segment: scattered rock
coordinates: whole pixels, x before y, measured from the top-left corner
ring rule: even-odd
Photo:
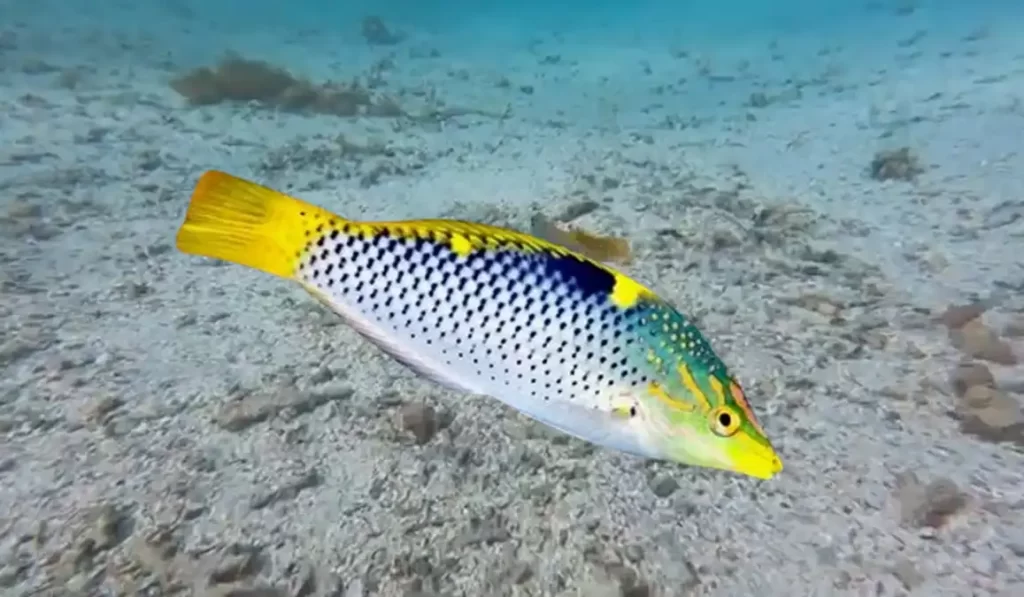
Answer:
[[[662,498],[666,498],[672,495],[679,487],[678,481],[673,477],[665,475],[659,475],[650,480],[650,486],[655,496]]]
[[[998,399],[1001,393],[998,389],[991,385],[975,385],[970,387],[965,391],[960,404],[964,410],[972,411],[986,408]]]
[[[746,105],[753,108],[763,108],[771,104],[771,99],[763,92],[754,92],[749,95]]]
[[[972,319],[959,328],[950,330],[949,334],[952,345],[968,356],[1002,365],[1015,365],[1018,361],[1011,346],[999,338],[997,334],[979,319]]]
[[[530,580],[535,574],[532,566],[526,562],[518,561],[512,565],[508,571],[507,576],[510,581],[515,584],[522,584]]]
[[[988,210],[984,215],[978,229],[987,231],[1013,225],[1024,218],[1024,201],[1020,200],[1006,200]]]
[[[263,565],[260,550],[253,546],[234,544],[224,548],[217,554],[215,563],[209,573],[208,582],[214,584],[236,583],[252,577],[259,572]]]
[[[362,20],[361,29],[362,35],[369,45],[394,45],[399,43],[405,39],[405,36],[391,31],[380,17],[371,15],[366,17]]]
[[[270,491],[260,493],[252,497],[250,501],[250,509],[257,510],[284,501],[294,499],[302,490],[313,488],[321,484],[322,478],[316,470],[310,470],[302,473],[291,480],[286,481]]]
[[[618,597],[649,597],[652,593],[650,585],[642,579],[636,570],[618,560],[605,563],[605,571],[610,578],[618,582]]]
[[[600,573],[588,578],[583,579],[579,584],[576,591],[568,593],[581,596],[592,597],[621,597],[621,586],[617,586],[616,579],[609,577],[607,573]]]
[[[938,478],[927,484],[920,481],[915,473],[909,472],[899,476],[897,480],[897,495],[900,507],[900,514],[903,524],[915,527],[923,527],[940,528],[946,526],[953,517],[964,510],[970,502],[969,496],[960,490],[956,483],[946,478]]]
[[[399,409],[397,415],[397,422],[400,429],[413,435],[417,443],[424,444],[430,441],[438,430],[438,419],[436,411],[431,406],[424,403],[405,403]]]
[[[337,594],[338,585],[326,574],[311,578],[302,566],[297,566],[298,572],[297,578],[292,578],[293,592],[256,579],[267,566],[267,560],[261,547],[250,544],[233,543],[219,546],[214,544],[198,555],[183,550],[180,539],[167,527],[162,527],[137,537],[128,542],[128,555],[136,565],[125,569],[137,571],[135,575],[155,577],[160,589],[159,594],[177,594],[186,588],[185,593],[205,597],[327,597]],[[136,586],[153,583],[141,578],[129,579],[124,577],[123,582],[130,582]]]
[[[871,162],[869,171],[872,178],[881,181],[890,180],[913,181],[920,174],[924,172],[919,159],[908,146],[893,150],[884,150],[877,152]]]
[[[179,546],[171,534],[162,529],[148,533],[143,536],[138,535],[131,540],[128,545],[128,552],[130,557],[141,570],[145,574],[153,575],[162,587],[166,589],[171,585],[177,572],[174,561],[178,558],[184,559],[178,552]]]
[[[112,505],[106,504],[98,508],[93,514],[90,529],[85,535],[84,540],[89,542],[94,549],[100,551],[112,548],[132,534],[132,519],[120,509]]]
[[[46,348],[46,345],[40,342],[34,342],[30,339],[18,338],[12,338],[0,345],[0,366],[6,366],[12,364]]]
[[[240,431],[278,415],[286,413],[292,417],[309,412],[330,401],[339,401],[349,398],[353,393],[352,389],[346,386],[314,391],[302,391],[290,385],[282,388],[277,392],[256,392],[242,396],[221,407],[214,417],[215,422],[224,429],[231,431]]]
[[[980,363],[966,362],[958,364],[951,375],[950,382],[956,396],[963,397],[971,387],[982,386],[995,387],[995,379],[988,367]]]
[[[334,371],[330,367],[322,366],[313,373],[309,378],[309,382],[316,385],[325,384],[343,376]]]
[[[43,207],[38,203],[19,198],[10,202],[6,208],[6,212],[1,219],[4,223],[9,223],[21,220],[38,220],[44,217]],[[17,161],[28,161],[23,158]]]
[[[505,518],[495,511],[491,516],[481,518],[475,517],[470,519],[468,525],[460,531],[457,536],[453,538],[453,546],[455,550],[475,545],[491,545],[508,541],[511,537]]]
[[[838,317],[841,313],[843,306],[841,302],[826,295],[818,293],[807,293],[795,298],[785,298],[781,299],[782,303],[795,305],[810,311],[816,312],[830,319]]]
[[[964,305],[952,305],[938,316],[938,320],[946,327],[951,330],[959,329],[968,323],[982,316],[989,306],[980,302],[976,302]]]
[[[620,587],[620,591],[621,597],[648,597],[652,594],[650,586],[645,582],[637,580],[635,584],[627,585],[623,583]]]
[[[1024,447],[1024,413],[1019,402],[1004,392],[990,386],[977,385],[969,388],[957,406],[957,414],[960,419],[962,431],[986,441],[997,443],[1010,442]]]
[[[100,396],[89,401],[82,409],[82,418],[89,423],[102,423],[106,418],[123,404],[123,401],[116,397],[112,396]]]

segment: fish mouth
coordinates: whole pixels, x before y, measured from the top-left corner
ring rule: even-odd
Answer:
[[[783,470],[783,464],[781,459],[771,447],[759,446],[754,450],[745,445],[745,449],[733,454],[728,468],[738,473],[764,480],[770,479]]]

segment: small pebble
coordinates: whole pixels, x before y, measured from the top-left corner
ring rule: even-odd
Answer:
[[[968,362],[957,366],[952,373],[950,382],[954,390],[955,394],[959,397],[964,396],[970,388],[977,386],[986,386],[991,387],[995,385],[995,378],[986,365],[978,363]]]
[[[650,486],[654,494],[660,498],[666,498],[670,496],[678,489],[679,485],[677,481],[672,477],[664,475],[659,475],[650,482]]]
[[[398,413],[399,425],[403,430],[411,433],[419,444],[424,444],[430,441],[437,432],[438,426],[436,411],[429,405],[422,403],[406,403],[401,406]]]
[[[986,310],[986,305],[979,303],[973,303],[964,305],[953,305],[947,308],[938,318],[941,323],[950,330],[959,329],[968,323],[980,317]]]
[[[950,330],[950,339],[954,347],[971,357],[1003,365],[1014,365],[1019,362],[1010,345],[999,338],[995,332],[979,320],[975,319],[967,323],[962,328]]]
[[[901,475],[898,480],[898,497],[901,508],[901,517],[904,523],[919,528],[939,528],[945,526],[951,518],[964,510],[970,502],[969,496],[960,490],[957,484],[948,478],[939,478],[927,484],[923,484],[913,472]]]

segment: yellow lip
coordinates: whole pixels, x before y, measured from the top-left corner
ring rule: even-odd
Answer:
[[[783,465],[781,460],[778,456],[774,455],[767,459],[751,459],[748,463],[744,463],[740,468],[739,472],[760,479],[770,479],[783,470]]]
[[[743,446],[732,454],[732,467],[735,472],[761,479],[770,479],[783,470],[783,464],[780,458],[772,448],[752,442],[745,442]]]

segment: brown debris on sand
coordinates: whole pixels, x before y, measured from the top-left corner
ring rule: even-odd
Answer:
[[[968,356],[1002,365],[1014,365],[1018,363],[1018,359],[1010,344],[1000,338],[997,333],[979,319],[973,319],[957,329],[951,329],[949,333],[952,345]]]
[[[925,171],[917,155],[908,147],[902,147],[894,150],[884,150],[877,152],[870,163],[869,172],[871,178],[881,181],[891,180],[912,181],[920,174]]]
[[[956,405],[956,412],[961,424],[961,430],[982,440],[995,443],[1012,443],[1024,448],[1024,413],[1019,402],[1006,392],[989,385],[976,385],[969,388]]]
[[[347,117],[360,115],[379,116],[400,116],[404,113],[390,97],[377,101],[356,82],[345,84],[327,82],[318,84],[292,75],[286,70],[263,61],[245,59],[234,55],[229,55],[214,67],[200,67],[173,79],[169,85],[193,106],[215,105],[224,102],[256,102],[262,106],[296,112],[333,115]]]
[[[404,40],[405,36],[390,29],[379,16],[369,15],[362,20],[361,31],[362,35],[369,45],[394,45],[399,43]]]
[[[950,385],[956,398],[955,413],[963,432],[986,441],[998,443],[1007,442],[1024,446],[1024,409],[1018,400],[998,386],[994,375],[986,365],[977,361],[987,361],[996,365],[1011,366],[1018,364],[1018,358],[1010,344],[984,322],[982,317],[989,306],[979,301],[967,304],[951,306],[935,318],[948,329],[950,343],[968,359],[958,364],[950,375]]]
[[[997,332],[984,323],[982,317],[992,305],[985,301],[975,301],[965,304],[951,305],[934,318],[946,328],[952,345],[968,357],[983,360],[1002,365],[1016,365],[1019,360],[1011,345],[1000,337]]]
[[[396,414],[396,421],[398,428],[414,437],[417,444],[424,444],[430,441],[439,429],[438,415],[431,405],[420,402],[404,403]]]
[[[943,324],[949,330],[959,329],[971,321],[981,317],[989,307],[986,303],[978,301],[960,305],[951,305],[937,316],[937,320]]]
[[[900,508],[900,516],[902,524],[916,528],[941,528],[947,526],[953,518],[965,511],[971,503],[971,497],[959,488],[955,482],[947,478],[940,477],[926,483],[913,472],[905,472],[896,478],[896,495]]]
[[[964,397],[970,389],[979,386],[995,387],[995,379],[988,367],[980,363],[968,362],[964,362],[957,365],[950,376],[950,383],[956,396],[959,397]]]

